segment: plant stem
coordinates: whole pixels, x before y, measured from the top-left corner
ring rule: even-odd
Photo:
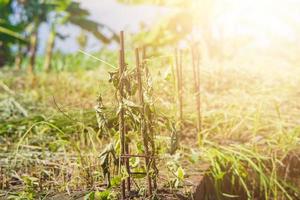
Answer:
[[[150,115],[148,117],[147,129],[148,133],[149,134],[151,138],[150,142],[152,153],[152,160],[151,165],[155,172],[157,171],[155,158],[156,150],[155,146],[154,137],[153,133],[154,133],[152,125],[152,113],[150,113]],[[146,79],[148,83],[148,81],[150,77],[149,71],[147,65],[147,57],[146,46],[143,47],[142,56],[142,64],[141,68],[145,70]],[[157,188],[156,174],[153,178],[153,187],[155,191]]]

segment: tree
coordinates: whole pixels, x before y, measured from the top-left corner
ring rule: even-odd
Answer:
[[[71,24],[79,27],[83,30],[91,33],[98,39],[104,43],[109,43],[114,40],[118,41],[117,35],[109,28],[106,25],[98,23],[87,18],[90,14],[88,11],[80,7],[80,3],[68,0],[61,0],[54,3],[55,7],[53,11],[48,14],[48,22],[51,28],[49,36],[45,59],[44,68],[48,72],[51,68],[51,62],[55,40],[57,36],[64,40],[64,36],[57,34],[57,26],[62,25]],[[102,32],[104,29],[108,29],[112,34],[111,38],[106,37]]]
[[[12,59],[11,52],[11,45],[17,42],[21,43],[25,43],[25,40],[20,33],[22,29],[20,25],[18,24],[13,24],[11,21],[10,17],[13,13],[12,5],[13,1],[9,0],[0,0],[0,67],[2,66]]]
[[[48,23],[50,26],[50,31],[48,39],[46,52],[44,65],[44,69],[48,72],[51,68],[51,64],[52,56],[56,38],[64,39],[66,37],[56,32],[57,28],[62,25],[71,24],[79,27],[82,29],[91,33],[98,39],[105,43],[109,43],[113,40],[118,40],[118,37],[113,32],[113,31],[103,24],[98,23],[89,19],[88,18],[90,14],[88,11],[80,7],[80,3],[70,0],[18,0],[18,5],[22,11],[22,21],[27,24],[26,31],[30,38],[29,53],[29,62],[28,71],[33,73],[35,64],[37,49],[39,43],[38,36],[38,32],[39,28],[42,23]],[[105,29],[107,29],[114,34],[111,38],[106,37],[102,32]]]
[[[28,72],[33,73],[34,73],[35,64],[38,44],[39,44],[38,33],[39,28],[42,23],[46,22],[48,13],[52,11],[54,8],[54,4],[49,0],[20,0],[16,2],[18,7],[21,11],[20,16],[21,14],[21,19],[22,23],[26,24],[26,31],[29,36],[29,61]]]

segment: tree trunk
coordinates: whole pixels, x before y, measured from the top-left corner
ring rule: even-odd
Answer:
[[[0,67],[3,67],[5,63],[5,58],[6,58],[4,49],[3,46],[4,46],[0,41]]]
[[[54,46],[55,45],[56,31],[54,30],[53,29],[50,33],[48,40],[47,48],[45,57],[44,70],[47,72],[51,71],[52,66],[51,65],[52,58]]]
[[[10,50],[8,46],[8,43],[2,42],[0,40],[0,68],[2,67],[9,61],[10,57]]]
[[[30,41],[29,58],[29,63],[28,72],[32,74],[34,73],[36,57],[37,50],[38,38],[37,39],[38,33],[38,29],[36,28],[30,37]]]
[[[16,70],[19,70],[17,71],[21,70],[22,58],[22,47],[19,43],[18,45],[18,49],[17,52],[18,50],[17,54],[15,58],[15,64]]]

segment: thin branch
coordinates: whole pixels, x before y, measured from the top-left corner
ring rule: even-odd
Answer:
[[[119,69],[117,67],[111,64],[106,61],[96,57],[97,56],[93,56],[93,55],[83,51],[84,50],[79,50],[80,53],[84,53],[83,54],[88,56],[101,62],[115,69]]]

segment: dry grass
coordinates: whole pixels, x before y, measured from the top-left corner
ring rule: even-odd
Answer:
[[[196,116],[193,89],[191,66],[187,60],[184,65],[184,90],[183,95],[184,133],[185,137],[176,155],[169,155],[171,132],[162,125],[158,130],[156,142],[158,147],[160,160],[158,164],[161,172],[160,185],[167,185],[179,181],[186,193],[191,191],[176,175],[180,166],[185,170],[185,176],[191,174],[195,166],[208,164],[209,168],[207,174],[220,182],[225,173],[245,183],[244,187],[247,199],[253,197],[255,189],[260,188],[264,198],[283,199],[299,198],[299,177],[285,177],[293,175],[288,160],[290,156],[298,159],[300,131],[300,108],[297,104],[300,100],[300,94],[298,90],[300,83],[299,70],[290,66],[289,70],[274,67],[270,68],[257,64],[257,68],[243,66],[239,69],[234,61],[226,63],[206,62],[201,67],[201,106],[203,122],[202,133],[205,137],[203,146],[198,146],[195,128]],[[28,111],[29,117],[14,116],[2,120],[0,125],[1,157],[2,174],[1,193],[6,197],[11,196],[29,198],[35,198],[39,195],[48,195],[58,192],[72,193],[77,190],[86,191],[102,191],[104,180],[98,156],[110,139],[104,138],[98,128],[94,111],[97,95],[101,93],[106,106],[113,110],[115,106],[113,89],[106,83],[109,77],[105,68],[83,72],[67,72],[47,74],[39,74],[34,83],[25,75],[2,71],[0,77],[3,82],[13,93],[1,90],[0,100],[12,97]],[[170,63],[162,64],[162,60],[158,59],[150,63],[154,92],[154,98],[158,115],[174,120],[176,115],[175,91]],[[272,66],[270,62],[265,66]]]

